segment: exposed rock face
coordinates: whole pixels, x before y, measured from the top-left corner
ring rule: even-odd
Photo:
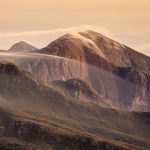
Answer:
[[[105,57],[105,60],[114,65],[120,67],[132,67],[132,68],[144,70],[144,71],[149,72],[150,66],[150,58],[147,56],[136,51],[126,46],[104,36],[100,34],[93,31],[86,31],[88,32],[79,33],[83,36],[93,41],[98,46],[100,51],[102,51]]]
[[[48,83],[51,83],[51,81],[56,80],[67,80],[73,78],[79,78],[83,79],[88,78],[88,74],[87,73],[88,71],[86,66],[88,65],[84,64],[81,64],[81,63],[74,60],[61,57],[50,56],[40,54],[32,53],[1,53],[0,55],[0,59],[4,59],[14,63],[18,65],[19,67],[32,73],[39,76],[43,80]]]
[[[25,52],[34,51],[38,49],[38,48],[35,47],[25,42],[21,41],[17,43],[12,46],[9,50],[9,51],[18,52]]]

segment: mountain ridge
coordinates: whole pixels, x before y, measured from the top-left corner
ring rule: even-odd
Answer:
[[[23,41],[21,41],[17,43],[12,46],[8,49],[8,51],[17,52],[28,52],[37,50],[39,49]]]
[[[67,95],[73,98],[78,99],[82,101],[86,101],[90,103],[94,103],[102,105],[101,106],[113,108],[112,107],[111,103],[110,105],[107,99],[106,101],[105,98],[101,96],[87,83],[85,81],[78,78],[72,78],[74,79],[70,79],[65,81],[60,80],[54,81],[51,82],[53,86],[54,86],[56,90],[60,91],[66,95]]]
[[[80,148],[85,149],[85,145],[87,146],[87,150],[97,150],[101,148],[105,150],[110,150],[108,149],[116,150],[117,148],[123,150],[141,150],[142,148],[145,150],[150,148],[150,141],[149,143],[150,135],[148,134],[149,126],[149,113],[143,113],[125,112],[109,108],[102,107],[98,105],[85,102],[84,101],[80,102],[65,96],[57,91],[51,87],[41,84],[38,80],[33,80],[36,78],[30,77],[31,73],[26,73],[30,76],[26,76],[25,72],[14,65],[13,71],[19,69],[19,73],[15,74],[11,74],[8,69],[2,69],[7,67],[0,68],[0,90],[0,94],[4,99],[2,100],[0,96],[1,107],[5,110],[7,110],[11,113],[11,116],[4,112],[0,112],[0,119],[2,120],[0,123],[1,128],[0,129],[2,138],[7,138],[7,140],[2,142],[3,143],[10,144],[10,140],[15,141],[21,140],[23,142],[30,142],[29,147],[36,146],[35,149],[40,146],[40,149],[44,149],[45,146],[49,148],[50,147],[56,150],[60,148],[60,147],[65,150],[66,148],[76,150]],[[12,110],[18,116],[14,116],[12,121],[13,114],[10,110]],[[4,62],[0,64],[9,65],[11,64]],[[101,145],[101,141],[104,141],[104,143]],[[41,142],[45,143],[44,146]],[[21,146],[18,144],[19,148]],[[0,144],[1,147],[1,141]]]

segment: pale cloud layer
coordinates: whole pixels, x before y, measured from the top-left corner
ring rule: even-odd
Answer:
[[[85,31],[90,29],[98,32],[112,38],[113,37],[113,33],[112,33],[108,30],[104,28],[100,27],[96,27],[85,25],[83,26],[75,27],[65,28],[61,28],[49,30],[45,30],[22,32],[3,33],[0,36],[0,43],[1,49],[7,49],[13,45],[11,44],[17,43],[19,41],[25,41],[31,43],[35,46],[39,48],[41,48],[48,45],[51,42],[61,36],[68,33],[77,33],[81,31]]]
[[[76,31],[83,31],[94,27],[95,30],[118,41],[143,52],[145,51],[141,51],[150,47],[150,1],[148,0],[0,0],[0,49],[7,48],[16,42],[24,40],[38,47],[41,47],[46,45],[59,36],[67,32]],[[91,26],[84,26],[89,25]]]

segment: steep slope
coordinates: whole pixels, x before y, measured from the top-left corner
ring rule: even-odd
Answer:
[[[9,51],[18,52],[28,52],[37,50],[38,48],[35,47],[23,41],[21,41],[17,43],[12,46],[9,50]]]
[[[0,53],[0,59],[2,60],[4,59],[8,61],[12,62],[16,64],[21,68],[34,74],[38,76],[43,80],[48,83],[49,83],[54,80],[67,80],[73,78],[83,78],[83,79],[87,77],[87,69],[85,65],[83,63],[82,65],[78,62],[77,61],[61,57],[46,55],[34,53],[15,53],[15,54],[11,52],[4,52]],[[82,70],[82,75],[81,72],[81,68]]]
[[[73,59],[78,60],[84,62],[88,60],[86,59],[90,56],[89,55],[93,56],[100,55],[102,57],[104,56],[99,49],[95,43],[90,40],[86,38],[85,38],[79,34],[67,34],[59,38],[55,41],[51,43],[46,47],[38,51],[40,53],[48,54],[51,55],[55,55],[59,56]]]
[[[112,149],[116,150],[117,148],[122,150],[131,149],[135,150],[148,149],[150,148],[150,139],[149,130],[150,120],[149,113],[131,113],[123,112],[112,109],[105,108],[93,103],[89,103],[84,101],[80,101],[67,97],[50,87],[45,85],[40,79],[30,73],[21,70],[11,63],[4,61],[0,61],[0,107],[5,111],[15,115],[14,119],[12,120],[10,115],[0,112],[1,125],[0,131],[0,135],[2,138],[7,137],[5,141],[0,141],[0,146],[4,146],[4,142],[10,146],[14,146],[9,142],[12,141],[19,147],[21,143],[28,142],[30,143],[29,147],[33,147],[36,146],[42,147],[41,149],[46,146],[52,149],[71,149],[75,150],[80,148],[84,149],[87,145],[86,150],[101,149],[107,150]]]
[[[149,57],[130,48],[113,40],[106,37],[96,32],[90,30],[86,32],[82,32],[78,33],[87,38],[91,40],[98,46],[100,51],[102,51],[104,55],[106,60],[110,63],[116,66],[121,67],[131,67],[133,68],[142,70],[148,73],[150,73],[149,68],[150,70],[150,59]]]
[[[76,35],[68,34],[61,37],[46,47],[38,52],[51,55],[55,55],[76,60],[90,65],[96,67],[97,71],[93,72],[93,69],[90,69],[88,74],[93,87],[100,93],[110,99],[120,107],[124,109],[138,110],[143,111],[150,111],[150,103],[149,99],[150,99],[149,91],[150,87],[149,88],[150,74],[150,58],[140,53],[135,51],[128,47],[106,37],[100,34],[93,31],[87,31],[85,32],[81,32]],[[109,88],[111,84],[112,88]]]

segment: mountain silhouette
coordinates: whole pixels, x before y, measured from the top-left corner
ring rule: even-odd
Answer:
[[[37,50],[38,48],[35,47],[23,41],[21,41],[17,43],[12,46],[9,50],[9,51],[16,52],[28,52]]]

